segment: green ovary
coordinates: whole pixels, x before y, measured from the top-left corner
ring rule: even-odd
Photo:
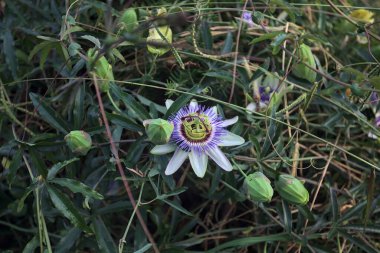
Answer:
[[[182,131],[184,135],[189,141],[193,141],[198,142],[206,140],[210,136],[212,128],[211,124],[210,124],[208,116],[204,115],[205,114],[192,113],[182,119]]]

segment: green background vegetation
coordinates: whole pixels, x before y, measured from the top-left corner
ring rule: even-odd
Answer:
[[[0,0],[0,252],[155,252],[261,252],[378,252],[380,247],[380,197],[379,192],[380,142],[367,134],[380,136],[379,128],[374,124],[378,101],[370,103],[371,92],[380,89],[380,5],[378,1],[193,1],[108,1]],[[224,151],[234,165],[234,172],[226,173],[210,161],[204,179],[197,178],[187,161],[172,177],[163,174],[171,155],[155,156],[148,153],[154,145],[147,140],[142,120],[154,118],[166,118],[188,103],[192,98],[207,106],[217,105],[227,119],[239,115],[239,121],[229,130],[245,138],[245,144]],[[244,186],[244,174],[262,171],[273,183],[280,173],[292,174],[301,180],[311,195],[307,205],[297,206],[282,199],[276,191],[270,203],[257,203],[251,199]],[[272,99],[269,108],[251,113],[245,110],[248,104],[257,100],[252,85],[261,77],[272,78],[284,92]],[[83,130],[91,135],[93,144],[88,153],[81,156],[71,152],[63,138],[72,130]],[[159,56],[151,54],[146,47],[150,28],[169,25],[172,31],[172,44],[165,50],[166,41],[149,45],[168,52]],[[373,12],[374,24],[352,19],[351,11],[363,9]],[[240,21],[243,10],[252,12],[253,27]],[[137,212],[128,196],[129,189],[139,207]],[[96,92],[99,85],[109,85],[109,92]],[[167,112],[165,102],[169,98],[176,101]],[[156,16],[160,7],[166,7],[167,14]],[[132,11],[124,21],[121,17],[126,9]],[[302,53],[305,44],[311,52]],[[124,172],[128,186],[122,181]],[[115,144],[110,146],[110,136]]]

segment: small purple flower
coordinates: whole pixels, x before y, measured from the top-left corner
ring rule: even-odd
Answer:
[[[274,91],[273,87],[269,86],[259,86],[258,89],[258,95],[259,101],[256,101],[256,103],[252,103],[248,104],[247,109],[247,110],[252,111],[256,111],[267,107],[270,101],[271,97],[274,92]]]
[[[242,19],[244,23],[248,24],[249,27],[253,27],[254,24],[252,20],[252,13],[248,11],[243,11],[242,15]]]
[[[373,105],[377,105],[379,101],[379,97],[377,92],[373,91],[373,93],[372,91],[370,97],[369,101],[370,99],[370,104]]]
[[[216,107],[208,108],[203,106],[199,106],[196,101],[192,101],[189,105],[184,107],[170,117],[169,120],[174,125],[174,129],[168,144],[160,145],[155,146],[151,151],[152,154],[160,155],[169,153],[175,151],[174,155],[169,162],[165,171],[165,175],[170,175],[176,172],[189,156],[190,163],[195,173],[199,177],[204,177],[207,168],[208,156],[223,169],[227,171],[232,171],[232,165],[218,146],[234,146],[243,144],[245,140],[239,136],[228,131],[224,128],[237,122],[238,118],[237,116],[231,119],[223,120],[217,113]],[[168,109],[174,101],[167,100],[166,105]]]
[[[269,104],[270,98],[273,92],[273,91],[272,87],[266,86],[268,87],[260,86],[259,89],[260,97],[260,101],[266,104]]]
[[[380,127],[380,111],[378,111],[375,116],[375,125],[378,127]]]

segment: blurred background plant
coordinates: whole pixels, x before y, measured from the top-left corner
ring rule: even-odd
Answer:
[[[0,101],[0,204],[0,252],[378,252],[380,248],[379,201],[380,141],[378,92],[380,88],[380,42],[379,25],[380,3],[376,1],[205,1],[102,1],[0,0]],[[171,155],[151,155],[154,142],[165,143],[172,129],[166,120],[193,98],[203,105],[216,107],[223,118],[239,117],[239,121],[228,130],[245,138],[244,144],[224,151],[235,169],[227,174],[214,163],[209,163],[206,175],[201,179],[194,174],[188,160],[173,177],[163,174]],[[159,118],[156,124],[144,126],[143,121]],[[174,101],[169,110],[164,106],[168,97]]]

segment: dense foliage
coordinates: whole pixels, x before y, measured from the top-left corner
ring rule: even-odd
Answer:
[[[377,93],[380,89],[380,3],[374,0],[328,1],[175,1],[21,0],[0,0],[0,162],[0,252],[378,252],[380,248],[380,107]],[[235,147],[220,147],[228,160],[222,163],[208,151],[209,160],[204,177],[188,159],[173,175],[165,170],[173,155],[150,153],[156,144],[172,143],[172,116],[196,100],[202,108],[215,106],[221,120],[240,117],[227,127]],[[211,122],[211,116],[194,112],[180,119],[193,138],[205,137],[219,123]],[[230,172],[225,172],[229,161],[234,169]]]

